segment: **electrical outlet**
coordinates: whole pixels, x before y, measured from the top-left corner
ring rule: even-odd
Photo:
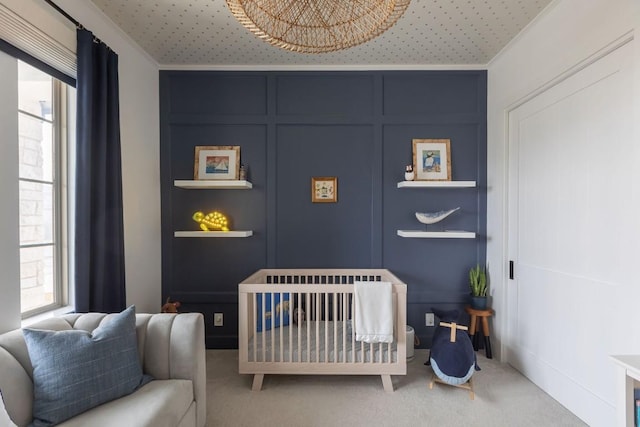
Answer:
[[[214,326],[219,327],[223,326],[223,313],[214,313]]]
[[[435,322],[434,315],[434,313],[425,313],[425,325],[429,327],[430,326],[434,326]]]

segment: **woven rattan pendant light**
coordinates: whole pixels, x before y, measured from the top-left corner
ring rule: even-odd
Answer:
[[[397,21],[409,5],[410,0],[226,0],[231,11],[238,21],[259,37],[275,46],[297,52],[306,53],[324,53],[349,48],[367,41],[383,33]]]

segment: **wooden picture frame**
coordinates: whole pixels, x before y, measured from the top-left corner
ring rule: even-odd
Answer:
[[[337,203],[337,193],[338,189],[337,182],[337,177],[312,177],[311,186],[312,203]]]
[[[413,149],[413,167],[416,181],[417,180],[451,181],[451,160],[450,139],[412,139]]]
[[[239,180],[240,158],[240,146],[195,146],[194,175],[194,180]]]

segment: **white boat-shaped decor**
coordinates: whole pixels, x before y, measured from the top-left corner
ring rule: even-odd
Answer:
[[[427,213],[422,213],[416,212],[415,214],[418,221],[424,224],[434,224],[442,220],[454,212],[460,209],[459,207],[453,209],[444,211],[433,212]]]

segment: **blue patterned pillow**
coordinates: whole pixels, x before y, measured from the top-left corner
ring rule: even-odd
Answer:
[[[34,387],[33,426],[37,427],[54,425],[94,407],[133,392],[145,380],[138,357],[136,331],[135,307],[131,306],[122,312],[113,316],[91,333],[80,330],[51,331],[24,328],[23,332],[32,364]]]

